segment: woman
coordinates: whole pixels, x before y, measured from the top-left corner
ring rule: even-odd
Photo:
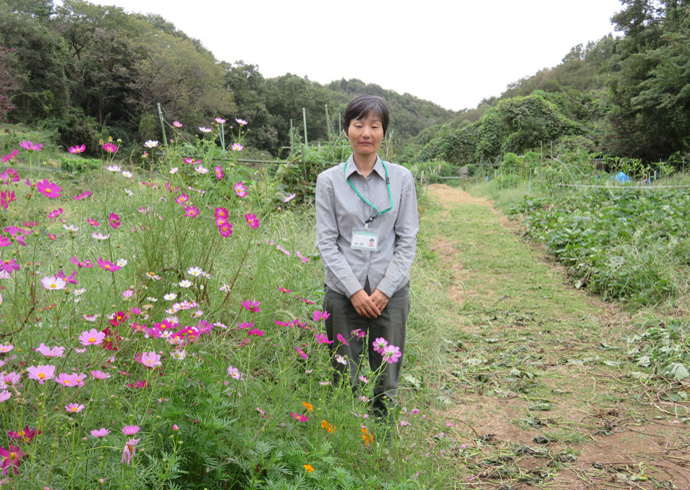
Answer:
[[[409,271],[416,251],[416,236],[419,229],[415,185],[411,172],[402,166],[382,161],[377,154],[387,130],[390,116],[384,100],[379,97],[362,95],[351,100],[343,115],[344,130],[353,152],[346,162],[323,172],[318,176],[316,190],[317,246],[325,267],[325,286],[324,309],[331,314],[326,321],[327,333],[335,354],[334,365],[340,375],[349,372],[349,379],[354,389],[358,386],[360,359],[366,341],[370,368],[375,372],[381,369],[374,388],[373,411],[377,417],[387,417],[389,401],[395,400],[405,342],[406,325],[410,308],[409,287]],[[380,342],[383,338],[388,344],[399,348],[400,357],[396,363],[385,362]],[[385,357],[397,357],[398,353],[393,348]]]

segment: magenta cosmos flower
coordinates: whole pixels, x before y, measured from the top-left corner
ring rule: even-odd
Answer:
[[[396,363],[402,355],[398,346],[388,345],[384,350],[382,356],[383,356],[383,360],[389,363]]]
[[[54,365],[39,365],[37,366],[30,366],[27,370],[29,379],[37,380],[42,386],[46,380],[54,379],[55,373],[55,369],[56,369]]]
[[[102,258],[97,259],[97,264],[102,268],[106,270],[114,272],[120,270],[121,267],[118,266]]]
[[[326,334],[320,333],[314,333],[315,337],[318,343],[327,344],[332,344],[333,342],[332,340],[328,340]]]
[[[80,343],[84,346],[93,345],[100,345],[103,341],[105,337],[105,333],[99,331],[95,329],[91,329],[88,331],[83,331],[79,338]]]
[[[313,317],[313,321],[316,322],[327,319],[330,317],[330,313],[324,310],[325,311],[322,311],[318,310],[314,312]]]
[[[259,307],[261,303],[262,302],[258,301],[253,300],[251,301],[243,301],[242,303],[242,307],[252,312],[257,312],[257,313],[261,311]]]
[[[36,187],[37,191],[49,198],[53,199],[59,197],[60,197],[61,189],[56,183],[50,182],[46,179],[42,181],[37,182]]]
[[[86,148],[85,145],[75,145],[77,146],[70,147],[68,151],[73,154],[77,154],[82,153],[84,152]]]
[[[109,223],[112,228],[117,229],[119,228],[121,224],[119,216],[115,213],[111,213],[108,219]]]
[[[252,229],[256,229],[260,226],[260,222],[256,215],[254,214],[246,213],[245,216],[247,223]]]
[[[224,175],[223,171],[221,166],[216,166],[215,169],[215,174],[218,179],[221,180],[223,179]]]
[[[102,145],[103,150],[109,153],[113,154],[117,152],[119,147],[111,142],[106,143]]]
[[[21,458],[27,454],[24,452],[17,446],[10,445],[8,450],[3,447],[0,447],[0,459],[1,461],[0,468],[2,468],[2,474],[5,475],[12,469],[15,475],[18,473],[17,469],[21,463]]]

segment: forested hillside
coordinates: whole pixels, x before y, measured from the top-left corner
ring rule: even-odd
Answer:
[[[127,14],[121,8],[96,6],[80,0],[64,0],[62,7],[51,0],[8,0],[0,3],[0,120],[42,125],[56,131],[58,142],[65,146],[81,142],[94,151],[100,138],[121,139],[126,149],[146,140],[161,138],[157,106],[160,102],[167,120],[182,120],[192,133],[198,125],[206,125],[217,116],[232,120],[239,117],[251,121],[247,144],[279,157],[282,147],[290,143],[290,119],[302,137],[302,108],[306,108],[308,141],[328,139],[327,104],[331,128],[338,130],[337,116],[354,93],[383,95],[392,106],[396,143],[400,145],[429,125],[439,125],[449,120],[455,113],[407,94],[403,95],[355,80],[342,80],[325,86],[292,74],[266,79],[257,66],[239,61],[234,63],[220,62],[198,40],[192,39],[161,17],[153,15]]]
[[[622,0],[622,9],[612,20],[620,36],[607,36],[597,41],[574,47],[563,59],[561,64],[511,84],[501,96],[484,101],[477,109],[460,114],[436,133],[423,133],[417,140],[418,145],[424,145],[421,155],[424,160],[442,160],[457,164],[479,161],[500,161],[506,152],[520,153],[543,148],[556,151],[580,149],[595,153],[637,158],[648,162],[669,159],[678,163],[690,149],[690,3],[686,0]]]

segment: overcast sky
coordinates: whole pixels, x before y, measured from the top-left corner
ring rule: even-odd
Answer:
[[[482,99],[500,95],[510,83],[533,74],[540,69],[557,65],[573,46],[597,40],[614,30],[609,18],[622,9],[620,0],[417,0],[354,0],[333,2],[328,0],[246,0],[242,2],[229,0],[97,0],[92,3],[118,6],[129,12],[159,14],[191,37],[198,39],[220,60],[231,62],[239,60],[256,65],[266,78],[292,73],[324,84],[334,80],[355,78],[401,93],[406,92],[453,110],[476,107]]]

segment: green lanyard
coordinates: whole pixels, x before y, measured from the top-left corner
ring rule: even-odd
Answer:
[[[386,209],[380,212],[377,207],[366,199],[358,190],[351,181],[349,177],[347,179],[348,182],[357,195],[367,204],[374,208],[377,214],[370,216],[365,222],[366,226],[367,225],[380,215],[392,210],[394,205],[391,192],[389,176],[388,172],[387,167],[382,159],[381,161],[385,171],[385,178],[389,197],[390,201],[390,206]],[[344,167],[344,175],[346,174],[347,166],[347,161]]]

